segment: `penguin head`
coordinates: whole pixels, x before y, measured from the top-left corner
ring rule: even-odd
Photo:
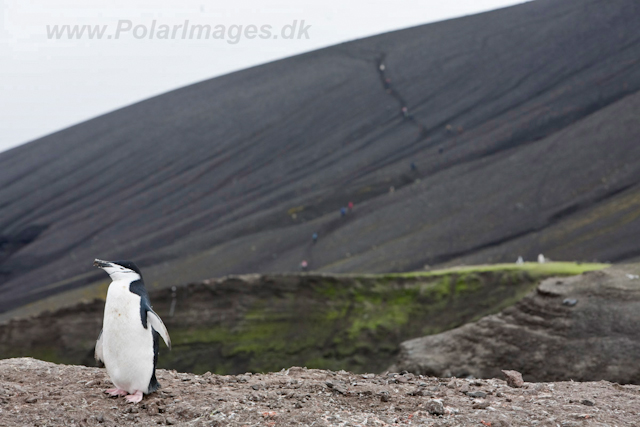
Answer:
[[[141,273],[138,267],[132,261],[106,261],[98,259],[95,259],[93,265],[99,267],[109,274],[113,281],[120,280],[126,280],[130,282],[133,282],[137,280],[141,280]]]

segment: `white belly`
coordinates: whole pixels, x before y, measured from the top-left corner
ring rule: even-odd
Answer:
[[[129,282],[115,281],[110,284],[106,301],[103,324],[103,356],[106,369],[112,381],[117,388],[133,393],[137,391],[147,392],[150,380],[153,373],[153,339],[151,326],[147,325],[146,329],[142,326],[140,314],[140,296],[129,292]]]

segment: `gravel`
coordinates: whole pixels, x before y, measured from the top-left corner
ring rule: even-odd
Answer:
[[[420,426],[614,426],[635,425],[640,414],[640,386],[603,382],[524,383],[520,388],[509,387],[502,379],[470,379],[432,378],[410,374],[358,375],[343,371],[337,372],[294,367],[277,373],[222,376],[212,374],[196,375],[164,370],[156,371],[162,388],[157,392],[145,397],[139,404],[127,404],[123,398],[110,398],[102,391],[112,386],[104,369],[53,364],[29,358],[0,360],[0,425],[8,427],[29,425],[38,426],[75,425],[79,426],[166,425],[207,426],[354,426],[385,426],[389,425]]]

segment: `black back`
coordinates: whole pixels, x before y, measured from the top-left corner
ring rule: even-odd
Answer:
[[[160,386],[155,375],[155,371],[156,369],[159,352],[159,333],[152,328],[153,339],[154,353],[154,361],[152,375],[147,392],[147,394],[151,393],[157,390]]]
[[[140,312],[141,320],[142,324],[145,329],[147,328],[147,312],[151,310],[150,300],[147,292],[146,288],[142,279],[134,281],[130,284],[129,288],[130,292],[140,296]]]

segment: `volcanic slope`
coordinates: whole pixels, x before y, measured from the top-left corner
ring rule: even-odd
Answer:
[[[305,258],[316,271],[345,272],[407,271],[429,265],[513,261],[520,255],[529,260],[541,252],[554,259],[618,261],[640,256],[640,162],[640,93],[640,4],[634,0],[539,0],[506,9],[408,29],[339,45],[208,80],[129,106],[0,154],[0,312],[56,293],[106,279],[91,267],[92,258],[135,260],[142,266],[149,286],[158,287],[232,273],[291,271]],[[354,210],[342,218],[338,210],[352,200]],[[315,231],[321,236],[315,245],[310,238]]]

